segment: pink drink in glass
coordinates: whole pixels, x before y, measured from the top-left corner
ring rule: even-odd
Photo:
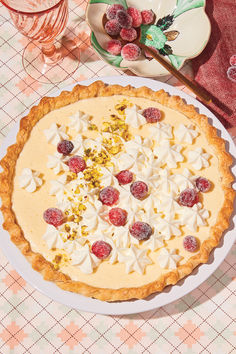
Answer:
[[[46,83],[53,83],[60,82],[66,79],[75,71],[78,66],[78,59],[63,45],[63,41],[58,40],[54,43],[55,39],[64,29],[68,20],[68,0],[0,0],[4,6],[8,8],[11,18],[16,28],[23,34],[33,41],[28,44],[23,53],[23,64],[26,71],[30,76],[39,81]]]

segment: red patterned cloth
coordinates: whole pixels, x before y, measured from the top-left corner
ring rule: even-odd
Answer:
[[[195,80],[213,96],[213,103],[210,104],[210,108],[227,128],[231,126],[236,126],[236,84],[227,78],[227,70],[230,65],[229,60],[232,55],[236,53],[236,0],[206,0],[206,11],[210,20],[212,28],[210,39],[205,49],[202,54],[193,60],[192,59]]]

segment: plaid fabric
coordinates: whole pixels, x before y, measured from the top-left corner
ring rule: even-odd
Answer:
[[[94,353],[98,354],[111,353],[159,353],[164,354],[175,353],[218,353],[223,354],[235,352],[235,338],[236,330],[234,324],[235,309],[233,305],[235,288],[235,247],[216,272],[196,290],[179,300],[156,310],[130,316],[105,316],[76,311],[53,301],[41,294],[26,283],[11,266],[0,251],[0,354],[13,353],[19,354],[24,353]],[[0,95],[1,102],[0,121],[0,142],[19,119],[24,115],[28,108],[37,103],[40,98],[66,85],[89,78],[110,75],[126,75],[130,73],[117,70],[107,65],[96,56],[89,44],[89,30],[84,20],[86,1],[80,0],[70,0],[70,16],[67,32],[77,38],[80,63],[78,70],[67,81],[57,85],[45,85],[31,79],[24,71],[22,65],[22,53],[27,41],[14,27],[5,8],[0,6]],[[191,64],[186,64],[182,71],[191,77]],[[171,77],[164,81],[173,85],[177,85],[175,78]],[[178,87],[188,92],[182,85]]]

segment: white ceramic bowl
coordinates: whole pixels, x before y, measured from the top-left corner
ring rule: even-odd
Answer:
[[[180,69],[186,60],[198,56],[205,47],[209,39],[211,30],[210,22],[205,12],[205,0],[112,0],[90,0],[87,7],[86,15],[86,19],[92,31],[91,36],[91,45],[100,57],[109,64],[120,69],[129,69],[137,75],[141,76],[152,77],[166,75],[169,73],[158,62],[153,59],[148,61],[143,54],[137,61],[128,61],[123,59],[120,55],[116,56],[112,55],[106,51],[107,42],[111,39],[104,30],[102,20],[108,6],[117,3],[122,4],[125,8],[134,6],[140,10],[148,9],[152,9],[156,16],[155,25],[159,20],[159,28],[162,30],[161,35],[171,31],[177,31],[177,38],[171,41],[166,38],[165,46],[171,47],[172,53],[164,57],[170,61],[175,68]]]

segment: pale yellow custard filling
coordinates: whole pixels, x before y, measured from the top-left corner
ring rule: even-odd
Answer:
[[[17,161],[12,199],[13,207],[18,223],[23,231],[26,239],[30,242],[32,250],[41,254],[48,260],[52,262],[58,250],[50,250],[41,236],[46,232],[47,225],[44,221],[42,215],[47,208],[56,206],[56,198],[49,195],[50,185],[49,181],[57,178],[52,169],[47,168],[48,155],[55,153],[56,147],[48,143],[44,135],[44,130],[49,128],[54,121],[60,125],[69,126],[69,117],[79,111],[85,112],[93,117],[92,122],[101,128],[101,122],[110,120],[110,114],[116,114],[115,105],[127,97],[121,96],[114,96],[110,97],[104,97],[85,99],[51,112],[41,119],[32,130],[31,135]],[[199,171],[194,170],[185,160],[178,164],[178,168],[169,170],[173,173],[180,173],[184,168],[188,168],[195,176],[200,175],[209,179],[214,187],[207,193],[201,193],[201,202],[204,208],[208,210],[210,214],[206,226],[199,227],[196,233],[182,226],[182,236],[173,237],[165,242],[167,249],[175,248],[183,258],[178,264],[184,264],[193,254],[185,250],[182,245],[183,237],[190,234],[197,236],[201,243],[209,237],[210,226],[215,224],[217,215],[223,204],[223,192],[221,188],[218,164],[218,160],[206,139],[196,125],[194,129],[200,133],[191,145],[185,144],[181,154],[187,157],[187,152],[197,147],[201,147],[212,156],[209,160],[210,166]],[[153,263],[147,266],[143,275],[136,272],[126,273],[124,264],[119,263],[111,264],[107,261],[102,261],[92,274],[83,274],[78,267],[70,265],[68,261],[60,264],[60,270],[71,277],[71,279],[81,281],[93,286],[116,289],[123,287],[137,287],[150,283],[169,270],[161,268],[157,260],[159,250],[148,253]],[[162,123],[170,124],[177,129],[180,123],[189,125],[190,121],[184,115],[150,100],[141,98],[128,98],[129,102],[135,104],[143,109],[151,106],[159,108],[163,112]],[[35,193],[30,193],[19,187],[19,177],[25,167],[42,172],[43,184]],[[130,128],[132,135],[140,135],[148,138],[150,124],[146,124],[138,129]],[[82,134],[93,139],[99,133],[95,131],[88,131]],[[70,139],[74,139],[77,133],[69,127],[67,133]]]

